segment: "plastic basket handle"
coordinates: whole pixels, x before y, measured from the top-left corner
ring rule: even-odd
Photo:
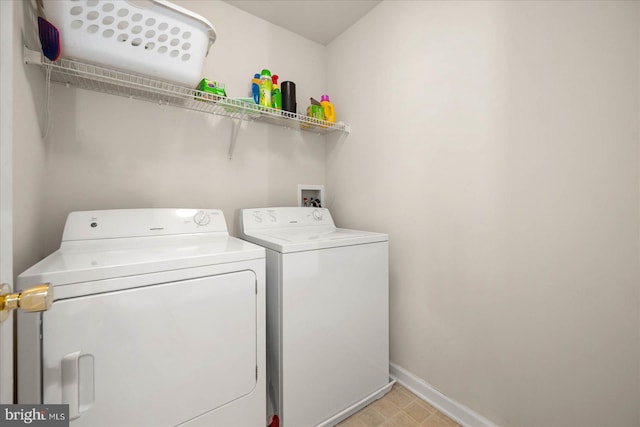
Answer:
[[[152,7],[153,5],[153,1],[151,0],[127,0],[127,2],[139,8],[148,9]]]

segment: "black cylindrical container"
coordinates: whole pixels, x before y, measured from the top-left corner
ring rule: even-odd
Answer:
[[[282,110],[293,113],[297,113],[296,90],[294,82],[289,81],[285,81],[281,83],[282,103]]]

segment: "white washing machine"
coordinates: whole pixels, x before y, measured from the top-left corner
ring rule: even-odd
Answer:
[[[136,209],[72,212],[67,219],[60,249],[21,274],[16,281],[20,290],[45,281],[53,285],[54,301],[49,311],[41,313],[20,313],[18,319],[18,403],[69,404],[71,426],[264,426],[266,417],[265,318],[265,252],[263,248],[228,235],[225,219],[220,210],[160,209]]]
[[[301,427],[333,425],[385,394],[393,386],[389,379],[388,298],[388,238],[386,234],[336,228],[328,210],[319,208],[264,208],[241,210],[241,237],[266,248],[267,272],[267,332],[268,396],[284,427]]]

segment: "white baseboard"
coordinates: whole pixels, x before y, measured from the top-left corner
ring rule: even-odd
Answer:
[[[376,400],[379,399],[389,392],[396,382],[394,379],[389,378],[389,382],[368,396],[327,420],[318,425],[317,427],[328,427],[337,425],[338,423],[359,411]]]
[[[465,427],[498,427],[496,424],[478,414],[460,403],[453,400],[440,392],[420,378],[401,367],[390,362],[389,370],[390,376],[416,395],[426,401],[453,420]]]

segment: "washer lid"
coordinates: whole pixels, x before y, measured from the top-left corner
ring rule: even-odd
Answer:
[[[199,234],[106,239],[64,242],[60,249],[19,275],[17,282],[18,289],[23,289],[35,283],[47,282],[55,286],[61,286],[85,282],[205,266],[265,258],[264,249],[242,240],[229,236],[224,233],[203,233]]]
[[[276,207],[272,208],[264,208],[244,209],[240,210],[240,234],[242,238],[282,253],[304,251],[377,242],[388,241],[388,234],[336,228],[329,209],[323,208],[295,207]]]
[[[388,241],[388,235],[380,233],[369,232],[331,227],[302,227],[298,228],[267,229],[243,235],[243,238],[260,245],[274,250],[278,252],[285,253],[305,251],[363,244]]]

